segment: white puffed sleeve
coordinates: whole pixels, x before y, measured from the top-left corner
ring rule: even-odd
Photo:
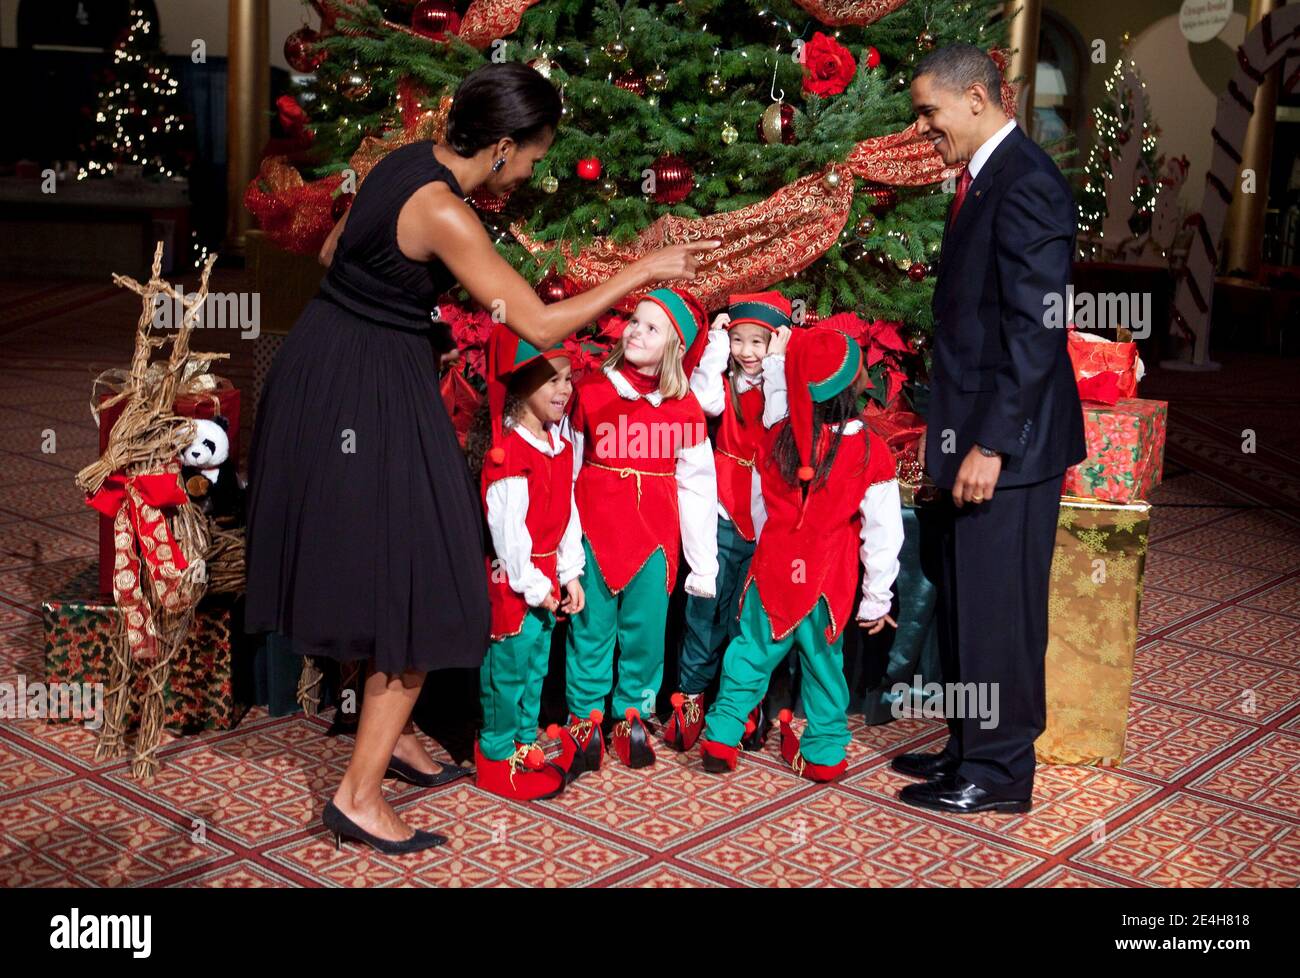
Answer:
[[[529,501],[527,481],[523,476],[513,476],[497,480],[489,486],[486,495],[487,521],[495,552],[505,571],[511,589],[522,595],[530,607],[540,606],[552,590],[551,580],[531,562],[532,539],[526,524]]]
[[[557,555],[557,576],[562,587],[583,574],[585,567],[585,555],[581,541],[582,530],[577,506],[571,488],[571,509],[570,518],[559,545]]]
[[[730,338],[727,330],[715,329],[708,333],[706,346],[699,363],[690,378],[690,387],[706,415],[713,417],[720,416],[724,411],[726,400],[724,375],[730,354]]]
[[[570,417],[566,415],[560,422],[559,431],[562,437],[566,438],[572,443],[574,458],[574,466],[573,477],[576,482],[583,460],[584,435],[582,431],[577,429],[573,424]]]
[[[762,367],[764,402],[763,423],[765,428],[770,428],[786,417],[788,412],[784,354],[772,354],[763,358]]]
[[[751,512],[755,533],[755,543],[757,543],[766,520],[766,513],[765,502],[762,494],[761,481],[758,467],[756,465],[751,471]]]
[[[860,558],[865,569],[863,581],[863,594],[857,616],[859,620],[876,620],[889,612],[892,598],[892,587],[900,570],[899,555],[903,542],[903,531],[900,495],[897,480],[889,480],[870,486],[860,505],[862,518]]]
[[[685,585],[687,593],[711,599],[716,594],[717,560],[717,487],[713,451],[709,441],[705,439],[693,446],[679,449],[677,454],[676,475],[683,550],[690,570]]]

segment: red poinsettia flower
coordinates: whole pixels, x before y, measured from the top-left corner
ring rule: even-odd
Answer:
[[[621,338],[627,324],[627,319],[614,313],[606,313],[597,320],[597,334],[600,338],[615,341]]]
[[[291,96],[286,94],[279,97],[276,102],[277,111],[280,125],[286,134],[290,136],[296,136],[304,130],[308,120],[307,114],[300,104]]]
[[[900,330],[902,326],[900,322],[874,320],[867,329],[867,334],[873,344],[888,350],[900,353],[906,353],[911,351],[910,343],[902,337]]]
[[[855,341],[861,341],[868,327],[867,323],[853,312],[844,312],[832,315],[821,321],[818,326],[839,330]]]
[[[850,50],[833,38],[817,31],[803,47],[803,77],[802,88],[805,93],[825,97],[842,93],[853,79],[857,65],[856,60]]]

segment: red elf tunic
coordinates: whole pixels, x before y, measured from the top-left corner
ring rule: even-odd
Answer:
[[[896,479],[895,464],[886,443],[862,425],[855,433],[843,435],[826,481],[809,491],[802,522],[797,528],[803,493],[783,478],[772,456],[772,449],[787,420],[767,432],[759,464],[762,498],[768,516],[752,559],[741,605],[752,582],[771,623],[773,640],[785,637],[825,597],[831,617],[825,636],[832,643],[852,614],[858,575],[858,553],[862,523],[861,507],[869,486]],[[819,440],[817,457],[822,458],[835,434],[829,426],[824,426]]]
[[[528,508],[525,521],[532,543],[530,559],[533,565],[550,579],[553,596],[560,599],[560,586],[557,573],[557,557],[562,539],[570,520],[573,488],[573,450],[570,442],[559,435],[561,450],[554,456],[546,455],[517,432],[512,431],[500,442],[505,458],[498,465],[485,456],[481,479],[482,502],[487,513],[489,488],[498,481],[511,478],[526,479],[528,494]],[[491,639],[496,641],[519,633],[529,609],[524,595],[513,589],[502,568],[492,566],[496,555],[488,554],[487,561],[491,615]]]
[[[754,523],[751,509],[752,471],[762,446],[766,432],[762,420],[764,409],[764,393],[761,386],[752,387],[739,395],[740,415],[736,412],[733,394],[729,386],[725,390],[725,404],[715,439],[714,454],[719,499],[731,519],[738,534],[747,541],[755,541]]]
[[[703,412],[691,391],[680,399],[664,398],[655,407],[657,380],[645,378],[634,370],[618,371],[642,396],[632,399],[620,395],[605,369],[588,374],[575,388],[571,421],[574,431],[582,435],[582,459],[574,492],[585,535],[608,587],[614,594],[626,587],[657,549],[663,550],[667,566],[665,589],[670,593],[677,577],[681,529],[676,475],[678,450],[704,441],[708,437]]]

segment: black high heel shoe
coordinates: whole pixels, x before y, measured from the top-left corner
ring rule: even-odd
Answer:
[[[390,758],[389,764],[385,774],[385,778],[393,778],[414,785],[424,787],[435,787],[469,775],[469,771],[458,766],[439,763],[440,771],[436,773],[428,773],[422,772],[394,756]]]
[[[417,829],[411,838],[404,840],[385,840],[369,834],[345,815],[331,802],[326,803],[322,813],[322,822],[334,837],[336,849],[341,847],[341,841],[345,838],[367,844],[379,852],[388,855],[402,855],[444,845],[448,840],[445,836]]]

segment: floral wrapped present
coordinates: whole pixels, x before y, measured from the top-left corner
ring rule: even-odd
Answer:
[[[1049,638],[1046,660],[1047,726],[1035,745],[1038,760],[1046,764],[1114,765],[1123,760],[1150,512],[1148,503],[1118,504],[1064,497],[1060,509],[1049,591]]]
[[[222,595],[205,599],[197,609],[189,633],[171,665],[170,675],[164,686],[164,723],[167,728],[183,733],[209,729],[232,729],[248,709],[236,646],[242,638],[242,619],[237,602]],[[54,597],[41,603],[44,623],[46,678],[49,683],[108,684],[114,634],[119,626],[119,613],[111,598],[78,596]],[[148,676],[142,673],[135,677],[129,710],[130,726],[136,726]]]
[[[1083,407],[1088,456],[1085,460],[1067,471],[1062,490],[1063,495],[1126,503],[1148,499],[1161,480],[1166,436],[1168,402],[1143,399],[1122,399],[1113,405],[1085,403]]]

